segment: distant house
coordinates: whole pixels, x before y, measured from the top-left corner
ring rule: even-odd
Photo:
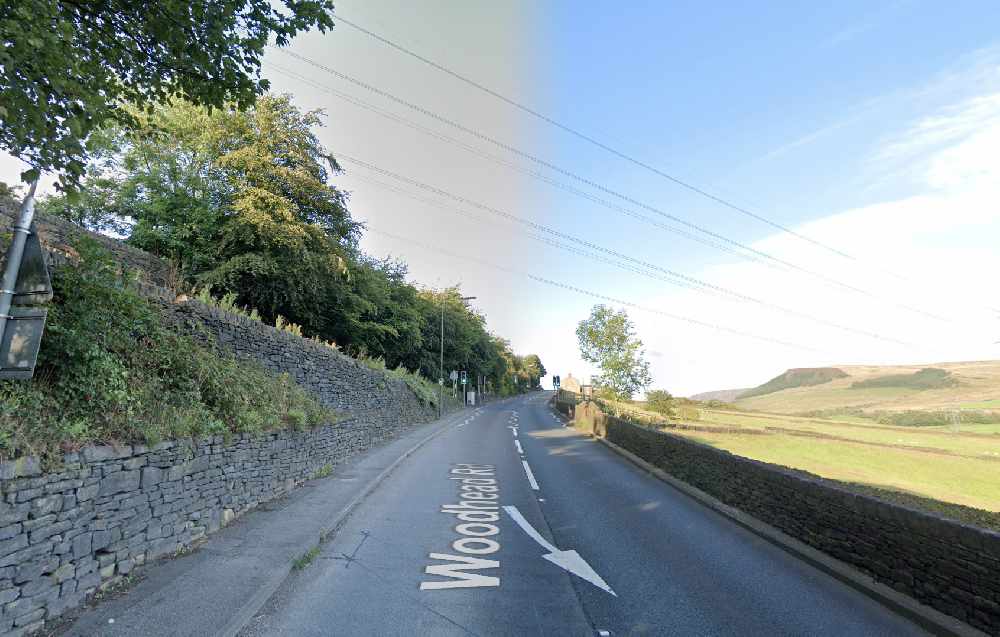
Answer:
[[[571,373],[561,380],[561,388],[567,391],[575,393],[581,393],[582,386],[579,380],[573,377]]]

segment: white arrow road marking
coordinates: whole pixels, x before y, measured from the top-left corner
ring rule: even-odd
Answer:
[[[546,560],[583,579],[617,597],[612,589],[589,565],[575,550],[561,551],[546,540],[529,523],[515,506],[504,506],[503,508],[525,533],[549,552],[541,557]]]
[[[517,439],[515,439],[514,442],[519,454],[523,455],[524,454],[520,441]]]
[[[527,462],[527,461],[522,460],[522,464],[524,468],[526,475],[530,485],[533,490],[539,490],[539,486],[536,481],[531,469]]]

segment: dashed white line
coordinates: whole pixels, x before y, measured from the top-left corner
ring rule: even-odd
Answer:
[[[522,460],[522,464],[524,468],[526,475],[530,485],[533,490],[539,490],[539,486],[527,461]]]
[[[517,439],[515,439],[514,442],[519,454],[523,455],[524,453],[520,441]]]

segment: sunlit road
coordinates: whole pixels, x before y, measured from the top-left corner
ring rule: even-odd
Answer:
[[[601,445],[565,428],[544,403],[548,392],[481,407],[414,453],[359,507],[311,565],[282,589],[244,633],[255,635],[632,635],[922,635],[917,627],[646,474]]]

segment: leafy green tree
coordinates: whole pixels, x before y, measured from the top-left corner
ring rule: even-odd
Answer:
[[[133,0],[22,0],[0,3],[0,147],[34,167],[21,177],[29,182],[39,170],[61,172],[62,186],[75,186],[84,172],[90,135],[99,128],[114,124],[131,127],[138,122],[128,103],[141,109],[164,104],[177,96],[198,105],[221,108],[231,103],[245,109],[269,86],[259,75],[264,48],[271,42],[283,47],[297,33],[317,26],[322,32],[332,27],[332,0],[157,0],[153,2]]]
[[[633,326],[624,310],[617,312],[605,305],[596,305],[588,318],[580,322],[576,331],[582,359],[597,365],[602,372],[594,378],[595,385],[610,392],[619,399],[627,399],[650,384],[651,380],[648,363],[645,359],[641,341],[635,336]]]
[[[5,207],[17,206],[21,199],[20,188],[17,186],[11,186],[4,182],[0,181],[0,206]]]
[[[668,418],[674,416],[674,401],[673,397],[668,391],[662,390],[651,390],[646,393],[646,405],[649,410],[660,414]]]
[[[538,355],[534,354],[529,354],[524,357],[523,362],[523,368],[528,380],[529,388],[536,388],[540,386],[541,378],[545,376],[547,372]]]
[[[407,281],[405,264],[367,257],[357,246],[361,229],[346,209],[346,196],[327,182],[339,168],[314,135],[320,113],[299,111],[286,96],[264,95],[245,112],[232,108],[210,110],[182,101],[135,114],[138,128],[113,127],[102,129],[79,196],[58,195],[41,201],[41,209],[89,228],[124,235],[129,243],[172,261],[189,287],[230,298],[231,305],[252,308],[270,324],[279,316],[300,326],[303,334],[335,342],[345,353],[379,360],[392,370],[401,366],[435,380],[439,374],[441,312],[445,315],[445,371],[466,369],[472,379],[485,375],[493,390],[509,394],[529,389],[546,372],[538,356],[517,357],[508,343],[488,333],[485,318],[461,300],[460,290],[420,291]]]
[[[190,285],[210,288],[216,293],[236,292],[239,304],[255,308],[271,322],[280,314],[313,334],[346,343],[365,307],[348,280],[347,258],[356,243],[359,227],[347,213],[345,194],[327,184],[331,170],[339,170],[313,133],[321,114],[297,110],[288,97],[263,95],[250,110],[209,109],[184,102],[136,114],[136,129],[118,128],[103,132],[102,162],[93,164],[84,182],[83,198],[55,197],[43,203],[43,209],[96,229],[114,224],[107,211],[119,222],[131,221],[130,243],[173,261]]]

